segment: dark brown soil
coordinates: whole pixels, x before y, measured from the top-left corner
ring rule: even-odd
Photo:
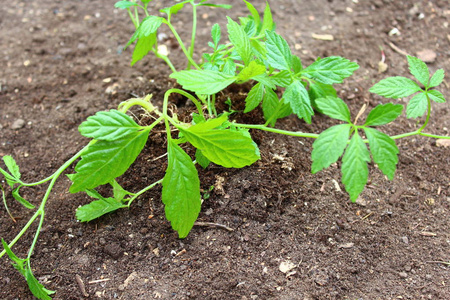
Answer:
[[[450,261],[450,149],[437,146],[434,140],[426,138],[403,139],[398,142],[401,153],[395,181],[389,183],[373,165],[370,169],[370,183],[362,194],[360,204],[351,204],[342,187],[338,168],[334,167],[315,175],[310,174],[310,157],[312,141],[262,132],[251,132],[260,147],[262,159],[252,166],[242,169],[226,169],[214,166],[200,171],[202,188],[216,186],[209,199],[204,202],[199,220],[227,225],[235,231],[196,226],[185,240],[179,240],[166,221],[158,187],[135,201],[130,210],[122,210],[87,224],[76,222],[75,209],[91,200],[85,195],[68,193],[69,179],[60,178],[47,207],[46,221],[33,257],[33,271],[46,287],[57,291],[54,299],[82,299],[83,295],[75,278],[79,274],[91,299],[430,299],[450,299],[450,267],[442,262]],[[128,65],[132,52],[120,50],[132,34],[132,26],[125,12],[113,9],[113,0],[84,1],[14,0],[0,6],[0,156],[11,155],[17,160],[26,181],[34,181],[48,176],[86,144],[87,140],[79,135],[77,126],[96,111],[114,108],[133,94],[153,93],[156,102],[160,103],[163,92],[174,84],[166,79],[170,71],[162,62],[150,56],[132,68]],[[278,28],[307,65],[317,56],[340,55],[359,63],[362,69],[338,88],[355,115],[365,101],[372,107],[385,100],[367,93],[373,83],[388,76],[407,74],[406,58],[388,45],[389,41],[412,55],[429,48],[438,55],[429,68],[450,70],[449,4],[446,0],[423,1],[363,0],[323,0],[309,1],[280,0],[271,2]],[[156,133],[131,169],[120,179],[125,188],[135,191],[164,176],[165,158],[153,160],[164,153],[164,139]],[[33,299],[24,280],[4,257],[0,265],[0,299]],[[2,207],[0,217],[0,236],[9,242],[32,215],[8,196],[8,203],[18,223],[13,222]],[[224,10],[201,9],[198,51],[206,46],[211,24],[225,21]],[[292,117],[279,122],[276,127],[318,133],[333,124],[327,117],[316,116],[311,126]],[[450,115],[448,104],[435,105],[429,132],[449,135]],[[390,135],[415,130],[416,122],[403,118],[385,129]],[[45,191],[44,187],[23,189],[23,196],[38,205]],[[236,7],[226,13],[235,19],[248,12],[239,0],[229,0]],[[18,254],[25,255],[33,237],[30,231],[14,249]],[[176,17],[183,36],[187,37],[189,14],[185,12]],[[389,67],[386,73],[379,74],[380,46],[384,49]],[[177,66],[183,67],[185,62],[175,58],[182,56],[168,38],[167,43]],[[288,275],[279,271],[280,264],[289,261],[296,265]],[[312,39],[311,33],[334,35],[334,41]],[[24,127],[15,129],[13,125],[19,118],[25,121]],[[401,35],[387,35],[395,26]],[[156,6],[166,6],[168,1],[154,1]],[[448,83],[442,92],[450,100]],[[253,1],[258,8],[264,8],[264,1]],[[258,123],[260,116],[256,115],[249,122]]]

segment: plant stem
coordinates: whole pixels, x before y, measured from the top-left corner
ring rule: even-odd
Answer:
[[[153,52],[154,52],[155,56],[163,60],[170,68],[173,73],[177,72],[176,68],[174,66],[168,57],[168,56],[160,54],[157,50],[156,48]]]
[[[128,8],[127,7],[127,11],[129,15],[129,16],[133,23],[136,29],[140,26],[139,25],[136,21],[130,9]]]
[[[127,205],[130,207],[131,203],[138,197],[158,184],[162,183],[163,179],[161,179],[155,182],[143,189],[138,192],[131,198],[129,200]]]
[[[430,118],[431,112],[431,101],[427,93],[426,95],[428,108],[427,111],[427,116],[425,121],[421,128],[418,129],[418,132],[421,132],[428,124]]]
[[[166,22],[166,23],[174,35],[182,50],[185,55],[190,63],[197,69],[199,70],[201,69],[196,63],[190,55],[185,46],[183,42],[178,34],[176,30],[170,22],[170,20]]]
[[[195,44],[196,31],[197,25],[197,5],[193,3],[191,3],[193,7],[193,22],[192,27],[191,44],[189,48],[189,53],[190,57],[193,57]],[[191,63],[192,62],[188,61],[187,69],[190,69],[191,65]]]
[[[243,128],[256,129],[285,135],[292,136],[310,138],[318,138],[319,136],[318,134],[299,132],[301,131],[295,131],[297,132],[292,131],[288,131],[274,128],[268,127],[264,125],[240,124],[242,123],[233,123],[235,126]]]
[[[166,103],[162,105],[167,105],[168,103],[168,99],[169,95],[173,93],[177,93],[182,95],[186,97],[192,101],[196,107],[200,115],[204,116],[203,111],[203,109],[201,103],[192,95],[188,93],[183,90],[178,89],[174,88],[175,89],[169,89],[165,94],[164,99],[164,103]]]

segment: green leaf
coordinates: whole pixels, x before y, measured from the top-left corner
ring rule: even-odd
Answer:
[[[294,55],[292,55],[292,64],[294,73],[298,73],[303,70],[303,68],[301,60],[298,56]]]
[[[242,69],[242,71],[238,74],[237,81],[241,83],[245,82],[252,78],[253,77],[263,74],[266,72],[266,67],[263,65],[258,64],[256,61],[251,61],[248,66]]]
[[[245,100],[245,108],[244,113],[250,112],[251,111],[257,107],[261,102],[263,98],[264,94],[264,87],[265,86],[260,83],[259,83],[252,87]]]
[[[17,201],[25,207],[25,208],[30,209],[34,209],[35,207],[35,206],[22,197],[20,196],[19,192],[20,186],[12,190],[12,195],[16,201]]]
[[[88,117],[79,127],[79,131],[83,136],[99,140],[112,141],[125,138],[138,132],[141,128],[131,117],[122,112],[115,110],[111,110],[106,112],[98,112],[93,116]]]
[[[412,75],[421,83],[426,87],[428,86],[428,82],[430,77],[429,71],[427,66],[424,62],[419,59],[415,57],[411,56],[408,55],[407,58],[409,66],[409,69]]]
[[[391,180],[393,180],[396,169],[396,166],[398,162],[398,156],[399,151],[394,140],[389,136],[375,129],[366,127],[364,130],[367,137],[374,162],[378,165],[379,169]]]
[[[203,3],[198,6],[204,6],[220,8],[225,9],[231,9],[232,7],[232,5],[222,4],[205,3],[203,5]]]
[[[130,1],[119,1],[115,3],[114,7],[117,8],[121,9],[125,9],[135,6],[139,5],[138,4]]]
[[[247,7],[250,12],[257,27],[259,27],[261,23],[261,21],[259,13],[257,9],[249,2],[245,0],[243,0],[247,6]]]
[[[134,49],[132,56],[131,66],[132,66],[137,62],[147,55],[149,51],[151,51],[156,42],[156,33],[154,33],[150,35],[149,36],[140,38],[137,43]]]
[[[300,81],[295,80],[292,84],[287,87],[283,95],[283,98],[285,102],[290,104],[292,110],[299,118],[303,118],[307,123],[311,124],[311,116],[315,114],[312,108],[308,93],[306,89]]]
[[[172,228],[178,232],[180,238],[186,237],[193,226],[199,214],[201,207],[200,184],[197,171],[189,156],[172,140],[168,140],[168,166],[162,184],[162,200],[165,206],[165,211],[166,217],[171,223]]]
[[[445,71],[442,69],[438,69],[433,75],[430,80],[428,88],[430,88],[438,86],[442,83],[445,76]]]
[[[169,7],[164,8],[159,11],[166,14],[170,17],[172,15],[176,14],[183,8],[186,3],[193,2],[193,0],[187,0],[176,4]]]
[[[4,249],[9,258],[13,261],[13,265],[24,277],[25,275],[25,271],[27,259],[22,259],[16,256],[10,248],[4,239],[2,237],[1,241]]]
[[[349,193],[351,201],[354,202],[363,190],[367,182],[369,173],[367,163],[370,162],[370,154],[365,144],[360,136],[356,132],[352,138],[349,145],[346,150],[342,160],[342,165],[341,169],[342,173],[342,181],[344,184],[347,192]]]
[[[342,83],[344,79],[352,75],[354,71],[359,68],[358,64],[342,57],[332,56],[321,59],[318,59],[312,64],[302,71],[301,74],[325,84]]]
[[[266,0],[266,6],[264,12],[263,20],[262,25],[260,32],[263,33],[267,32],[265,31],[267,30],[271,31],[275,29],[275,22],[274,24],[272,13],[268,2]]]
[[[276,69],[290,71],[293,66],[292,63],[292,55],[291,51],[287,42],[283,37],[272,31],[266,31],[266,35],[267,39],[266,44],[267,56],[267,60],[270,66]]]
[[[347,140],[348,142],[351,126],[352,125],[346,124],[341,124],[329,128],[321,133],[318,138],[314,141],[313,146],[313,150],[311,155],[313,163],[312,166],[312,173],[314,174],[325,168],[329,167],[333,163],[337,161],[342,155],[347,145]]]
[[[136,195],[128,191],[126,191],[115,179],[110,182],[110,183],[113,189],[113,196],[116,201],[121,202],[124,200],[127,195]]]
[[[391,103],[381,104],[377,106],[372,110],[370,112],[365,122],[365,126],[378,126],[387,124],[393,121],[398,118],[401,114],[403,110],[403,105],[399,104],[395,105]]]
[[[14,188],[14,185],[19,182],[11,175],[7,172],[1,168],[0,169],[0,173],[4,176],[6,180],[8,185],[12,188]]]
[[[436,90],[429,90],[426,92],[430,99],[436,102],[437,103],[445,103],[446,101],[442,93]]]
[[[249,37],[241,26],[229,17],[227,17],[228,21],[227,27],[230,41],[234,45],[237,52],[246,66],[249,64],[253,55]]]
[[[274,83],[272,79],[272,77],[270,77],[265,73],[258,75],[251,78],[252,79],[263,84],[266,88],[271,89],[276,89],[276,85]]]
[[[122,139],[114,141],[97,141],[89,146],[86,151],[82,154],[82,158],[75,167],[76,174],[72,175],[71,179],[73,182],[69,192],[74,193],[97,187],[98,186],[107,183],[123,174],[135,160],[143,148],[148,138],[148,131],[144,130],[128,136]]]
[[[351,117],[349,109],[346,103],[342,99],[335,97],[330,96],[316,99],[315,100],[316,105],[320,112],[332,118],[350,123],[351,123]]]
[[[21,177],[20,171],[19,167],[13,157],[9,155],[5,155],[4,157],[3,155],[3,160],[6,166],[10,173],[15,179],[19,180]]]
[[[270,77],[274,83],[275,85],[286,88],[287,87],[293,82],[291,75],[289,71],[282,71]]]
[[[145,18],[144,18],[139,26],[125,47],[126,48],[130,45],[137,39],[141,39],[147,37],[148,37],[156,32],[161,25],[165,19],[161,17],[153,16],[149,16]]]
[[[423,116],[423,115],[426,111],[428,106],[428,102],[425,93],[419,93],[412,98],[407,105],[406,114],[408,118],[417,118]]]
[[[179,127],[179,129],[193,146],[201,150],[205,157],[216,164],[229,168],[241,168],[252,164],[260,158],[259,151],[251,138],[245,132],[239,131],[235,131],[228,129],[204,129],[201,123],[186,129]]]
[[[220,41],[221,37],[221,30],[220,25],[216,23],[217,24],[214,24],[211,30],[211,34],[213,42],[215,47],[217,47],[217,46]]]
[[[312,82],[311,82],[309,87],[309,91],[310,98],[312,101],[318,98],[322,98],[330,96],[333,97],[337,97],[337,93],[333,86],[314,81]]]
[[[235,81],[236,77],[228,74],[216,71],[206,70],[183,70],[183,71],[172,73],[169,77],[176,79],[179,84],[185,89],[193,91],[198,94],[202,94],[209,95],[215,94],[224,89]]]
[[[236,65],[232,59],[227,59],[225,62],[224,67],[223,65],[222,73],[232,76],[235,76],[236,74]]]
[[[382,80],[373,86],[369,91],[384,97],[391,98],[395,99],[409,96],[421,90],[418,84],[410,79],[403,77],[397,76],[395,77],[390,77]]]
[[[228,120],[228,114],[224,114],[219,117],[210,119],[209,119],[204,122],[198,122],[200,128],[201,126],[202,130],[206,130],[213,129],[219,127]]]
[[[121,202],[113,198],[105,198],[101,197],[100,200],[93,201],[86,205],[79,207],[76,211],[76,216],[79,221],[84,222],[88,222],[98,218],[108,213],[118,210],[118,209],[128,207]]]
[[[280,101],[277,95],[274,91],[270,89],[266,89],[266,92],[263,99],[263,103],[262,107],[265,120],[268,121],[270,120],[269,124],[274,127],[277,120],[283,118],[292,114],[292,110],[289,104],[284,103],[284,99]]]
[[[195,159],[196,157],[196,162],[204,169],[205,169],[209,166],[210,162],[210,160],[204,156],[201,150],[197,149],[196,148]]]

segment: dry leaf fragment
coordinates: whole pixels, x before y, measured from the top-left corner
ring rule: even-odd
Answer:
[[[450,147],[450,139],[437,139],[436,141],[436,145],[439,147]]]
[[[279,270],[284,273],[287,273],[297,267],[297,265],[292,262],[288,260],[289,261],[285,261],[281,262],[280,267],[279,265]]]
[[[325,40],[330,41],[334,40],[334,36],[329,34],[318,34],[312,33],[312,38],[314,39],[321,40]]]

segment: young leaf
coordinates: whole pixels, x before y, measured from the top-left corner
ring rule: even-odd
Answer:
[[[409,69],[412,75],[421,83],[426,87],[428,86],[428,82],[430,77],[429,71],[427,66],[424,62],[419,59],[415,57],[411,56],[408,55],[407,58],[409,66]]]
[[[370,150],[374,161],[378,166],[381,171],[391,180],[393,180],[396,168],[398,161],[398,156],[399,151],[394,140],[387,135],[379,131],[372,128],[365,127],[364,130],[367,137],[369,141]]]
[[[276,89],[276,85],[274,83],[272,79],[272,77],[270,77],[265,73],[250,78],[262,84],[268,89]]]
[[[196,157],[196,162],[204,169],[205,169],[209,166],[210,162],[210,160],[204,156],[201,150],[197,149],[196,148],[195,159]]]
[[[19,182],[11,175],[7,172],[1,168],[0,169],[0,173],[4,176],[6,180],[8,185],[12,188],[14,188],[14,185]]]
[[[273,31],[275,27],[275,23],[274,23],[271,10],[268,2],[266,0],[266,6],[264,12],[263,20],[262,25],[260,32],[264,34],[267,31],[265,30]]]
[[[164,18],[155,16],[149,16],[145,18],[144,18],[139,26],[125,47],[126,48],[130,45],[137,39],[141,39],[149,36],[156,32],[158,29],[162,24],[164,20]]]
[[[412,98],[407,105],[406,114],[408,118],[417,118],[422,116],[426,111],[428,106],[428,102],[425,93],[419,93]]]
[[[232,7],[232,5],[222,4],[205,3],[200,3],[202,4],[199,4],[199,6],[204,6],[220,8],[225,9],[231,9]]]
[[[154,33],[150,35],[149,36],[140,38],[137,43],[134,49],[132,56],[131,66],[132,66],[137,62],[147,55],[149,51],[151,51],[156,42],[156,33]]]
[[[357,198],[364,188],[367,182],[369,173],[367,163],[370,162],[370,154],[365,144],[360,136],[356,132],[352,138],[349,145],[346,150],[342,160],[342,165],[341,169],[342,173],[342,182],[343,182],[352,202],[356,201]]]
[[[160,12],[167,14],[168,16],[169,17],[176,14],[183,8],[186,3],[193,2],[193,0],[186,0],[179,3],[172,5],[172,6],[161,9]]]
[[[216,24],[213,25],[211,32],[212,39],[215,47],[216,49],[221,38],[221,30],[220,25],[216,23]]]
[[[426,93],[430,99],[436,102],[437,103],[445,103],[446,101],[442,93],[436,90],[428,90]]]
[[[333,163],[337,161],[342,155],[347,145],[347,140],[348,142],[351,126],[352,125],[346,124],[341,124],[329,128],[321,133],[318,138],[314,141],[313,146],[313,150],[311,155],[313,163],[312,166],[312,174],[316,173],[325,168],[329,167]]]
[[[28,209],[34,209],[35,207],[35,206],[22,197],[20,196],[19,192],[20,186],[14,189],[13,188],[12,194],[15,200],[19,202],[21,204]]]
[[[252,78],[253,77],[263,74],[266,72],[266,67],[263,65],[258,64],[256,61],[251,61],[247,67],[243,68],[241,72],[238,74],[237,81],[240,82],[245,82]]]
[[[250,112],[251,111],[257,107],[261,102],[263,98],[264,94],[264,87],[265,86],[260,83],[259,83],[252,87],[245,100],[245,108],[244,113]]]
[[[261,21],[259,13],[257,9],[249,2],[245,0],[243,0],[247,6],[247,8],[250,12],[257,27],[259,27],[261,23]]]
[[[121,9],[125,9],[135,6],[139,5],[138,4],[134,2],[128,1],[119,1],[115,3],[114,7],[117,8]]]
[[[233,76],[233,78],[236,74],[236,65],[232,59],[227,59],[223,67],[222,72],[223,73],[227,75]]]
[[[227,17],[228,21],[227,27],[230,41],[234,45],[237,52],[241,58],[245,65],[247,65],[250,63],[252,56],[252,50],[250,42],[250,39],[244,30],[239,24],[234,21],[229,17]]]
[[[391,103],[381,104],[377,106],[372,110],[370,112],[365,122],[365,126],[378,126],[387,124],[393,121],[398,118],[401,114],[403,110],[403,105],[399,104],[395,105]]]
[[[169,77],[176,79],[179,84],[185,89],[193,91],[198,94],[202,94],[209,95],[215,94],[224,89],[235,81],[236,77],[228,74],[216,71],[204,70],[183,70],[183,71],[172,73]]]
[[[186,129],[180,127],[179,129],[193,146],[201,150],[204,156],[216,164],[229,168],[241,168],[252,164],[260,158],[259,151],[251,138],[244,132],[227,129],[211,129],[203,130],[202,124],[199,124]]]
[[[98,112],[93,116],[88,117],[79,127],[79,131],[83,136],[99,140],[112,141],[125,138],[138,132],[141,128],[131,117],[124,113],[116,110],[111,110],[106,112]]]
[[[76,216],[78,221],[84,222],[88,222],[98,218],[108,213],[118,210],[118,209],[128,207],[121,202],[113,198],[105,198],[101,197],[99,200],[95,200],[86,205],[79,207],[76,211]]]
[[[328,97],[329,96],[333,97],[337,97],[337,93],[335,89],[334,89],[332,85],[329,85],[314,81],[310,84],[308,93],[309,93],[311,101],[315,101],[315,99],[320,98]]]
[[[311,124],[311,116],[315,114],[312,108],[308,93],[306,89],[300,81],[296,80],[292,84],[287,87],[283,95],[283,98],[285,102],[290,104],[292,110],[299,118],[303,118],[307,123]]]
[[[198,122],[196,125],[198,126],[192,126],[191,125],[190,130],[198,130],[199,127],[201,131],[202,130],[207,130],[216,128],[221,126],[225,122],[228,120],[228,114],[224,114],[219,117],[211,119],[209,119],[204,122]]]
[[[344,79],[352,75],[354,71],[360,68],[358,64],[342,57],[332,56],[321,59],[318,59],[312,64],[302,71],[301,74],[325,84],[342,83]]]
[[[165,211],[166,217],[171,223],[172,228],[178,232],[180,238],[185,238],[194,225],[200,211],[201,207],[200,184],[197,171],[189,156],[172,140],[168,140],[168,166],[162,184],[162,200],[165,206]]]
[[[267,89],[263,99],[262,110],[263,108],[264,117],[266,121],[270,121],[270,126],[275,126],[276,121],[289,115],[292,114],[292,110],[289,104],[284,103],[284,99],[280,101],[276,93],[271,89]]]
[[[4,157],[3,155],[3,160],[10,173],[14,178],[19,180],[21,177],[20,171],[19,167],[14,159],[9,155],[5,155]]]
[[[292,55],[292,64],[294,73],[298,73],[303,70],[303,68],[301,60],[298,56],[294,55]]]
[[[399,76],[394,77],[390,77],[382,80],[369,89],[369,92],[377,94],[384,97],[391,98],[395,99],[409,96],[421,90],[418,84],[410,79]]]
[[[73,182],[69,192],[74,193],[97,187],[98,186],[107,183],[123,174],[135,160],[143,148],[148,138],[148,131],[144,130],[119,140],[113,141],[98,141],[90,145],[82,155],[82,159],[78,163],[75,168],[76,173],[70,177]]]
[[[340,98],[328,96],[328,97],[321,98],[315,99],[315,103],[319,111],[324,114],[332,118],[350,123],[351,123],[351,117],[349,109],[346,103],[342,100]]]
[[[445,73],[443,69],[438,69],[433,75],[430,80],[428,88],[430,88],[438,86],[442,83],[445,76]]]
[[[289,71],[282,71],[270,77],[275,85],[286,88],[287,87],[293,82],[291,75]]]
[[[276,69],[290,71],[293,66],[292,63],[292,55],[291,51],[287,42],[283,37],[272,31],[267,30],[266,33],[267,40],[266,43],[267,56],[267,60],[270,66]]]
[[[122,202],[127,195],[134,195],[133,193],[126,191],[115,179],[110,182],[110,183],[113,189],[113,195],[115,200],[119,202]]]

